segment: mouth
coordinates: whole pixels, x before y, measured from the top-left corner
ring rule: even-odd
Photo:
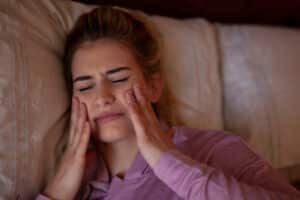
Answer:
[[[95,118],[95,122],[98,123],[102,124],[113,121],[122,117],[123,115],[124,117],[124,113],[108,113],[106,114],[105,114]]]

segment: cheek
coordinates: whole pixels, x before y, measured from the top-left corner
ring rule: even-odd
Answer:
[[[143,88],[143,91],[142,91],[146,98],[149,99],[151,96],[151,88],[146,79],[142,77],[139,78],[141,79],[136,80],[134,84],[137,84]]]
[[[85,104],[88,118],[89,121],[90,119],[92,109],[91,106],[91,101],[90,103],[89,98],[83,96],[77,95],[78,99],[79,97],[80,102],[84,103]]]
[[[146,99],[150,100],[151,98],[151,88],[145,81],[145,80],[134,79],[128,84],[117,91],[116,93],[120,102],[121,102],[123,106],[127,106],[127,104],[126,95],[125,95],[127,91],[132,90],[133,90],[133,86],[137,84],[138,85],[140,85],[143,89],[143,91],[142,91],[146,98]]]
[[[117,92],[116,91],[118,97],[121,101],[123,105],[126,105],[126,97],[125,95],[127,91],[132,90],[133,90],[133,86],[135,85],[139,85],[143,87],[144,88],[148,87],[147,86],[145,81],[142,77],[134,76],[136,77],[132,77],[130,81],[125,85],[119,88]]]
[[[126,85],[128,86],[121,88],[123,89],[120,89],[115,93],[117,98],[119,102],[122,106],[123,107],[127,110],[126,108],[127,106],[126,96],[125,95],[128,90],[131,90],[129,89],[133,86],[130,85]]]

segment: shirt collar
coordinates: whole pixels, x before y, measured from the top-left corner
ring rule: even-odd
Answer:
[[[92,160],[90,160],[88,164],[90,167],[87,168],[88,174],[90,174],[89,180],[93,180],[91,181],[87,181],[90,183],[94,186],[96,187],[100,185],[107,184],[109,184],[109,174],[108,169],[107,169],[103,160],[100,156],[96,156],[94,155]],[[131,165],[124,178],[124,181],[135,179],[139,178],[151,171],[151,168],[139,151],[138,151],[132,164]],[[165,121],[161,120],[160,121],[160,125],[164,132],[166,132],[170,127]],[[91,176],[95,176],[92,179]],[[98,175],[97,173],[96,171],[98,171]],[[114,177],[112,177],[112,181]],[[96,154],[96,152],[93,153]],[[92,170],[93,172],[90,171]]]

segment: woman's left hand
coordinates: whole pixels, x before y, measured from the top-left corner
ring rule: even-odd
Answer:
[[[172,141],[173,130],[171,127],[166,133],[162,129],[160,123],[151,105],[151,103],[148,99],[145,90],[138,85],[134,85],[133,88],[126,92],[125,96],[127,105],[129,110],[129,115],[133,124],[136,134],[137,144],[141,153],[150,166],[153,167],[163,153],[167,151],[176,148]]]

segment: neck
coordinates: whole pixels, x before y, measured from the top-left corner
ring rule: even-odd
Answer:
[[[111,176],[117,176],[121,178],[124,178],[127,171],[129,169],[137,154],[138,150],[137,144],[135,136],[131,136],[124,140],[125,139],[112,143],[102,143],[98,145],[98,151],[103,157]]]

